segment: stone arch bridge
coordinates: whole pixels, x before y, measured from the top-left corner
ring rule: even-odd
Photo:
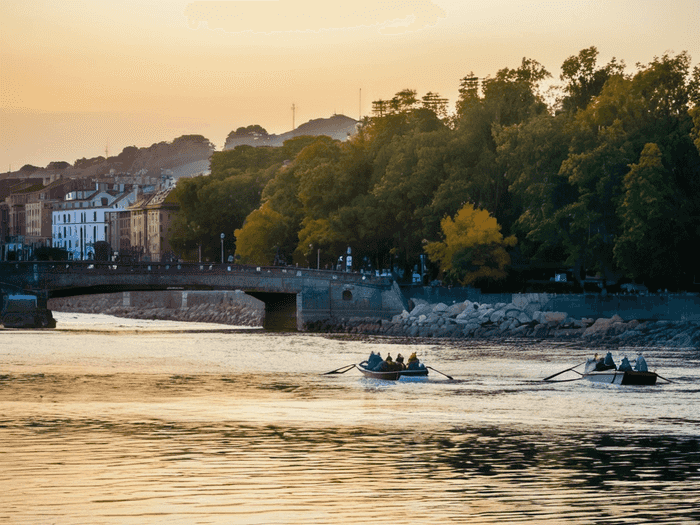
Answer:
[[[408,308],[407,302],[396,282],[388,277],[290,267],[261,267],[226,264],[190,263],[148,263],[123,264],[108,262],[78,261],[46,261],[0,262],[0,292],[7,294],[21,293],[37,295],[39,304],[45,304],[49,298],[102,293],[138,291],[182,290],[185,303],[187,290],[240,290],[264,302],[265,312],[264,329],[304,330],[308,323],[320,320],[338,321],[356,317],[390,318]]]

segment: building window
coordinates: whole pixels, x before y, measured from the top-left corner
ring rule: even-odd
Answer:
[[[345,301],[349,301],[352,300],[352,293],[348,290],[344,290],[342,295],[342,299]]]

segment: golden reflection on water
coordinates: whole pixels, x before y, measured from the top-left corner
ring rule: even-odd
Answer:
[[[243,524],[306,523],[698,523],[700,498],[700,424],[697,356],[689,352],[649,351],[646,356],[679,382],[647,389],[587,385],[580,382],[544,385],[535,380],[578,361],[582,349],[431,345],[411,347],[327,339],[317,336],[154,329],[146,321],[139,332],[78,327],[78,331],[3,332],[0,342],[0,523],[187,523]],[[406,353],[416,349],[426,362],[457,378],[450,382],[433,373],[427,381],[392,383],[362,379],[356,371],[326,377],[321,373],[363,359],[370,349]]]

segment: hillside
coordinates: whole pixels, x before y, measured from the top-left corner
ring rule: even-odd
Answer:
[[[0,179],[16,179],[39,178],[53,180],[61,176],[76,178],[105,176],[111,173],[128,174],[136,176],[159,177],[163,170],[169,170],[175,179],[209,172],[209,160],[215,149],[208,139],[200,135],[185,135],[175,139],[171,142],[159,142],[143,148],[129,146],[116,156],[77,159],[73,164],[63,161],[54,161],[43,167],[27,165],[17,171],[0,174]],[[295,137],[307,135],[315,136],[324,135],[343,141],[356,132],[357,120],[341,115],[333,115],[332,117],[315,119],[305,123],[293,130],[279,135],[269,134],[260,126],[254,125],[230,133],[223,150],[227,150],[243,144],[255,146],[282,146],[285,141]]]
[[[123,149],[118,155],[108,157],[82,158],[75,161],[73,165],[66,162],[52,162],[44,168],[28,165],[16,172],[0,175],[0,179],[9,178],[52,178],[60,176],[73,177],[99,177],[113,173],[159,177],[164,170],[169,170],[175,178],[209,172],[209,160],[214,149],[210,141],[201,135],[186,135],[177,138],[170,142],[160,142],[145,148],[130,146]]]
[[[315,136],[325,135],[337,140],[343,141],[356,132],[358,121],[343,115],[335,115],[329,118],[312,119],[293,130],[279,135],[269,134],[259,126],[250,126],[246,128],[240,128],[229,135],[223,149],[228,150],[240,145],[263,146],[271,146],[275,147],[282,146],[285,141],[295,137],[308,135]]]

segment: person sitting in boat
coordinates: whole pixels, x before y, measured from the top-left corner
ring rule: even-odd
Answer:
[[[372,350],[367,361],[367,368],[371,370],[372,370],[380,364],[383,360],[379,351],[376,355]]]
[[[640,354],[639,354],[636,360],[636,361],[634,369],[639,372],[648,372],[648,369],[647,364],[644,357]]]
[[[608,369],[616,369],[616,365],[614,362],[611,352],[607,352],[607,353],[604,359],[604,364],[607,370]]]
[[[627,357],[625,355],[622,360],[620,365],[618,369],[620,371],[626,372],[627,371],[631,371],[633,370],[631,365]]]
[[[399,353],[395,361],[395,368],[399,370],[404,370],[408,367],[404,364],[404,360],[403,356]]]
[[[413,352],[409,357],[407,365],[408,370],[415,370],[424,369],[425,367],[419,360],[417,357],[416,352]]]
[[[384,372],[393,370],[394,362],[390,354],[387,354],[386,359],[380,362],[373,370],[375,371]]]
[[[604,358],[599,358],[596,363],[595,370],[600,371],[612,369],[616,369],[612,356],[609,351]],[[597,353],[596,356],[597,358]]]

